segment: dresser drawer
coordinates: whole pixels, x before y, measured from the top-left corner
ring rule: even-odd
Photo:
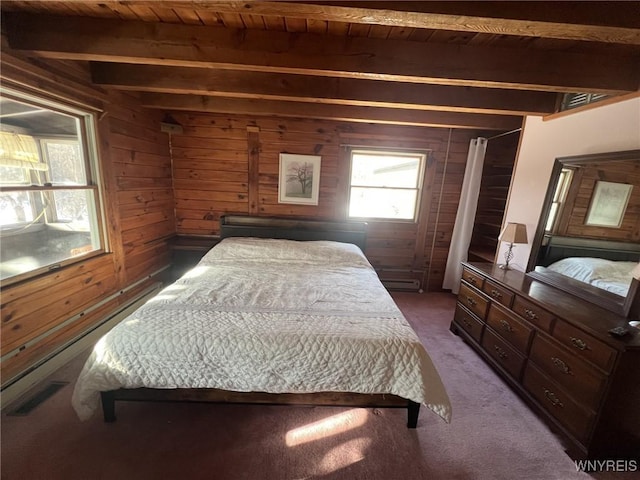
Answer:
[[[514,297],[514,294],[510,291],[506,289],[487,279],[486,279],[482,288],[483,291],[494,301],[498,302],[503,305],[510,307]]]
[[[523,318],[548,332],[551,332],[551,326],[555,318],[551,313],[526,300],[517,295],[511,309]]]
[[[458,299],[459,303],[463,305],[479,317],[484,320],[486,315],[489,301],[484,295],[464,284],[461,284]]]
[[[472,314],[459,304],[457,304],[454,316],[455,323],[466,332],[475,340],[479,343],[481,339],[484,324],[476,319]]]
[[[526,367],[524,375],[523,383],[528,392],[556,419],[581,442],[585,442],[588,437],[595,414],[583,408],[572,400],[560,387],[547,377],[530,363]]]
[[[578,402],[596,411],[606,386],[607,377],[590,366],[574,355],[567,352],[560,346],[538,334],[534,339],[531,348],[530,359],[558,384]]]
[[[520,354],[491,330],[487,328],[484,333],[482,345],[486,352],[493,358],[510,374],[519,381],[525,359],[521,354]]]
[[[526,354],[529,342],[533,329],[507,310],[492,302],[489,308],[487,320],[487,324],[491,326],[500,336],[506,340],[521,353]]]
[[[607,372],[610,372],[615,362],[617,351],[604,343],[563,321],[558,320],[553,330],[553,335],[559,342],[568,347],[571,351]]]
[[[480,275],[466,268],[463,268],[462,279],[478,289],[482,289],[484,282],[484,278]]]

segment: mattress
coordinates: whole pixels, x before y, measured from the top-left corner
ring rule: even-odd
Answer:
[[[77,380],[72,399],[73,406],[80,419],[89,419],[101,403],[99,392],[123,388],[130,389],[142,387],[158,389],[211,388],[242,392],[288,393],[347,392],[370,394],[393,394],[425,405],[446,421],[450,420],[451,406],[438,372],[417,336],[379,280],[375,272],[359,248],[351,244],[323,241],[298,242],[289,240],[246,238],[226,238],[208,252],[197,266],[120,323],[98,341]]]

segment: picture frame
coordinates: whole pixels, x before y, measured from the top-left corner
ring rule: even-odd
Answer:
[[[594,190],[589,208],[585,220],[585,225],[614,228],[620,228],[622,223],[633,187],[631,184],[618,183],[603,181],[597,181]]]
[[[281,203],[311,205],[318,205],[321,161],[321,157],[313,155],[305,155],[281,153],[279,159],[279,175],[278,202]]]

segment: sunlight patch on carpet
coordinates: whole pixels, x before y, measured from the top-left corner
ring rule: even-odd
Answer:
[[[347,411],[304,426],[293,429],[286,433],[285,439],[287,447],[294,447],[303,444],[339,434],[359,427],[365,424],[368,418],[368,410],[361,408],[357,409],[352,409]]]
[[[333,473],[353,465],[365,459],[365,452],[371,445],[371,438],[357,438],[345,442],[340,445],[333,448],[325,454],[319,465],[319,474],[326,475]]]

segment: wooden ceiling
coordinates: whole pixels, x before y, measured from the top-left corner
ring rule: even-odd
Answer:
[[[556,112],[560,95],[571,91],[620,95],[640,89],[640,2],[353,2],[156,1],[1,1],[2,31],[8,46],[29,56],[88,62],[94,84],[140,93],[143,104],[150,108],[328,119],[379,123],[506,130],[520,127],[523,115],[544,115]]]

